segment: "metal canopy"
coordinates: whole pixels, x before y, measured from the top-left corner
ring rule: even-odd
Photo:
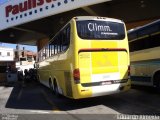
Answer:
[[[90,15],[95,16],[100,16],[111,17],[121,19],[127,24],[127,28],[129,29],[138,25],[141,25],[152,21],[160,18],[160,12],[159,14],[160,8],[160,1],[158,0],[153,0],[155,1],[149,0],[113,0],[111,1],[103,2],[98,4],[92,5],[87,6],[65,12],[47,17],[37,20],[23,24],[1,31],[0,32],[0,40],[1,42],[14,43],[18,43],[30,45],[36,45],[36,41],[43,38],[52,36],[73,17],[76,16],[86,16]]]

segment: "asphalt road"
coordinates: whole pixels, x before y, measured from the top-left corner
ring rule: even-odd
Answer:
[[[122,119],[123,116],[128,115],[140,115],[156,117],[154,116],[160,116],[160,94],[156,92],[153,88],[145,87],[133,87],[130,91],[118,94],[93,98],[84,99],[78,100],[73,100],[62,96],[58,98],[52,94],[50,90],[42,85],[37,83],[29,83],[24,85],[21,83],[17,83],[12,86],[5,87],[0,85],[0,119],[5,120],[46,120],[54,119],[59,120],[63,119],[72,120],[107,120]],[[159,117],[153,119],[160,119]],[[134,117],[136,116],[131,116]]]

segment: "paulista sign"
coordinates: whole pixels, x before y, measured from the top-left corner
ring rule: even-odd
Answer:
[[[7,1],[0,5],[0,31],[11,27],[25,23],[39,19],[53,15],[61,13],[67,11],[86,6],[104,2],[109,1],[111,0],[7,0]]]

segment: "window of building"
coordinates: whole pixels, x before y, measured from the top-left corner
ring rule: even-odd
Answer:
[[[10,56],[10,52],[7,52],[7,56]]]

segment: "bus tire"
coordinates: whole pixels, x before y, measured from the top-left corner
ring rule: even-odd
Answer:
[[[158,91],[159,93],[160,91],[160,72],[156,72],[154,78],[154,83],[156,87],[156,88]]]
[[[57,97],[59,97],[60,96],[57,83],[55,79],[54,82],[54,92]]]
[[[36,79],[38,80],[35,80],[39,83],[40,83],[40,79],[39,75],[35,76],[38,77]]]
[[[53,86],[51,78],[49,80],[49,87],[52,92],[54,92]]]

